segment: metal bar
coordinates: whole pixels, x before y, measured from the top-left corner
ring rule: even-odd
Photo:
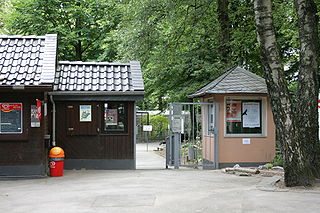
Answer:
[[[214,122],[214,165],[215,169],[219,169],[219,104],[217,103],[215,103]]]
[[[181,145],[180,140],[180,133],[174,133],[174,167],[175,169],[179,169],[180,159],[180,149]]]
[[[213,103],[203,102],[195,103],[189,102],[191,103],[185,102],[180,102],[182,103],[178,102],[174,102],[170,104],[174,104],[189,105],[209,105]]]
[[[138,131],[137,122],[137,112],[136,107],[136,103],[135,101],[133,105],[134,109],[134,126],[133,124],[134,128],[134,136],[133,140],[134,138],[133,144],[134,142],[134,148],[133,146],[134,150],[134,169],[136,169],[136,143]]]

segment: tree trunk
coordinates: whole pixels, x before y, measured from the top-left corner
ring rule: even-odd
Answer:
[[[273,115],[276,127],[276,132],[278,140],[279,140],[284,160],[285,178],[285,182],[286,186],[306,185],[310,185],[313,179],[312,174],[312,167],[303,160],[305,155],[305,150],[301,147],[301,143],[299,135],[300,131],[299,121],[296,117],[297,112],[294,111],[294,106],[289,94],[286,80],[284,75],[284,71],[279,50],[277,46],[275,32],[273,25],[272,14],[272,4],[271,0],[255,0],[254,3],[256,28],[258,41],[260,46],[262,63],[265,71],[265,76],[272,107]]]
[[[229,63],[230,55],[230,23],[229,19],[228,10],[229,1],[227,0],[218,0],[217,3],[218,23],[219,21],[220,28],[219,33],[220,31],[220,41],[219,50],[222,62],[227,65]]]
[[[77,61],[82,61],[82,46],[81,41],[77,41],[75,45],[74,44],[75,49],[75,53],[76,53],[75,57]]]
[[[299,131],[299,140],[304,151],[305,154],[302,159],[313,169],[313,173],[316,177],[320,177],[320,146],[318,132],[319,128],[318,121],[318,111],[317,113],[319,87],[318,78],[318,68],[319,64],[318,60],[319,54],[319,49],[318,26],[317,27],[318,19],[316,15],[318,9],[312,0],[295,0],[296,13],[297,13],[299,29],[300,47],[300,65],[298,83],[298,98],[296,106],[296,112],[303,110],[303,112],[297,113],[297,118],[300,125]]]

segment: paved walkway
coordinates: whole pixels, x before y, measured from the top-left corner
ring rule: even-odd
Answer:
[[[0,212],[13,213],[101,213],[196,213],[210,213],[217,212],[221,213],[246,212],[258,213],[271,212],[309,212],[319,212],[320,206],[320,191],[314,190],[295,190],[275,192],[270,184],[275,179],[261,176],[241,177],[222,173],[221,171],[184,169],[177,170],[169,169],[151,170],[139,169],[140,170],[106,171],[89,170],[65,171],[64,177],[54,178],[14,180],[0,180]],[[154,162],[156,158],[161,162],[160,156],[153,156],[151,152],[137,152],[137,156],[143,160],[139,167],[147,169],[150,165],[145,162]]]
[[[147,144],[145,143],[141,143],[136,145],[136,168],[139,169],[165,169],[165,158],[162,157],[156,154],[155,154],[153,150],[157,150],[159,143],[151,143]]]

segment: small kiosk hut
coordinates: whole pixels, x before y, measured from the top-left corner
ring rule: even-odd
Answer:
[[[94,62],[66,62],[59,62],[55,78],[54,91],[49,94],[56,110],[54,117],[54,125],[53,132],[57,134],[53,138],[55,144],[63,148],[66,154],[65,165],[65,169],[135,169],[135,127],[136,111],[135,102],[143,99],[144,89],[140,66],[140,62],[120,63]]]
[[[10,36],[2,35],[0,38],[0,176],[42,176],[46,174],[47,166],[47,150],[48,144],[44,140],[49,138],[48,120],[49,114],[47,108],[48,104],[47,93],[52,91],[56,66],[57,35],[33,36]]]
[[[219,168],[231,166],[238,164],[241,166],[254,166],[272,161],[275,155],[275,127],[269,98],[267,94],[267,87],[264,79],[240,67],[234,67],[195,93],[187,97],[192,98],[200,98],[202,102],[214,103],[218,104],[219,113],[214,113],[214,109],[212,109],[207,106],[202,106],[204,114],[202,118],[203,127],[202,137],[204,141],[203,146],[203,150],[204,160],[209,162],[218,161]],[[213,128],[218,126],[218,136],[215,141],[213,135]],[[214,116],[218,115],[217,124],[214,123]],[[213,147],[217,147],[216,151]]]

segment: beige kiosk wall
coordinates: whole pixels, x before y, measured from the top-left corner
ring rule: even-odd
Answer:
[[[219,163],[227,163],[246,162],[250,163],[255,162],[268,162],[272,161],[275,155],[275,128],[270,102],[266,95],[232,95],[229,94],[225,95],[213,95],[209,97],[208,96],[203,99],[207,103],[209,98],[213,98],[213,102],[219,103],[220,109],[219,116]],[[224,105],[225,97],[237,97],[235,96],[244,97],[265,97],[267,101],[266,108],[266,123],[265,121],[266,134],[265,136],[255,137],[251,137],[248,135],[241,137],[235,137],[225,136],[225,115],[224,111],[225,109]],[[205,135],[204,133],[204,157],[208,160],[213,160],[213,152],[214,154],[213,145],[213,138]],[[243,138],[250,138],[250,144],[243,144],[242,141]]]

